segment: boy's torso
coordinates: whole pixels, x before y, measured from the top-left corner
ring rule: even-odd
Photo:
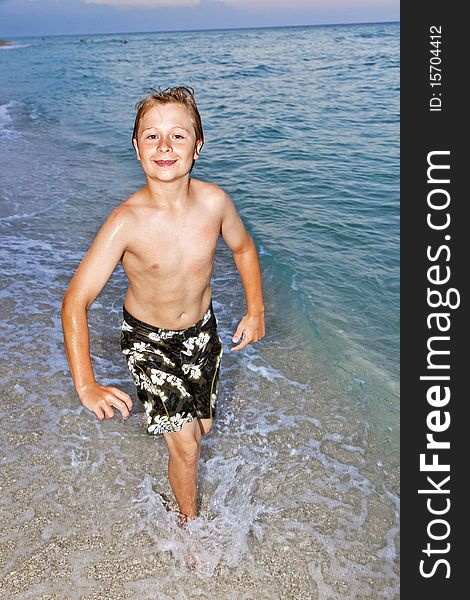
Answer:
[[[198,321],[208,308],[211,298],[211,288],[210,283],[217,241],[221,226],[220,202],[214,201],[216,186],[190,179],[190,198],[184,210],[159,210],[152,206],[142,189],[122,204],[132,211],[133,225],[128,234],[128,245],[121,258],[122,265],[130,283],[124,302],[126,308],[134,317],[157,327],[168,329],[183,329]]]

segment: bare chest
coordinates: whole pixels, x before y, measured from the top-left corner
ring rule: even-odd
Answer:
[[[132,237],[132,241],[122,260],[124,269],[144,276],[158,279],[172,276],[177,272],[181,274],[187,273],[193,276],[203,275],[212,268],[220,227],[216,221],[193,216],[193,218],[175,219],[152,219],[147,222],[143,222]]]

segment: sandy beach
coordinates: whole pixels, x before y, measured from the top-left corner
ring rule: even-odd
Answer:
[[[5,382],[2,400],[3,441],[1,479],[1,528],[0,565],[3,575],[0,584],[2,598],[75,600],[221,598],[321,600],[398,598],[398,527],[397,518],[398,464],[389,463],[381,451],[383,431],[369,436],[365,447],[365,431],[358,414],[347,419],[334,417],[335,398],[323,397],[320,390],[305,403],[312,408],[299,415],[299,388],[307,382],[295,380],[295,372],[308,373],[294,355],[292,364],[283,367],[291,386],[261,378],[257,396],[277,402],[283,398],[283,423],[268,410],[254,419],[249,407],[253,389],[239,380],[235,391],[225,390],[221,414],[211,434],[203,443],[200,470],[200,516],[185,531],[176,526],[176,507],[165,475],[167,455],[164,442],[145,435],[143,414],[137,402],[131,418],[124,423],[119,417],[102,423],[80,406],[75,396],[52,393],[45,403],[37,401],[44,384],[40,375],[26,393],[24,379],[12,377],[7,366],[2,366],[1,379]],[[167,512],[161,495],[171,500]],[[40,425],[47,420],[49,433]],[[226,360],[227,369],[235,367]]]

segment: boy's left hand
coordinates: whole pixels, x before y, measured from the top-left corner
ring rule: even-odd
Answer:
[[[260,339],[264,337],[265,333],[264,314],[256,315],[252,315],[246,314],[240,322],[231,340],[236,343],[242,340],[240,344],[231,348],[231,351],[237,351],[242,349],[250,343],[259,341]]]

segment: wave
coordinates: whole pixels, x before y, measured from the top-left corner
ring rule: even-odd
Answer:
[[[14,137],[15,133],[13,126],[13,120],[11,114],[11,110],[14,105],[14,101],[11,101],[6,104],[0,104],[0,140],[2,137],[7,138]]]
[[[0,45],[0,50],[10,50],[28,47],[32,46],[34,44],[7,44],[5,45]]]

